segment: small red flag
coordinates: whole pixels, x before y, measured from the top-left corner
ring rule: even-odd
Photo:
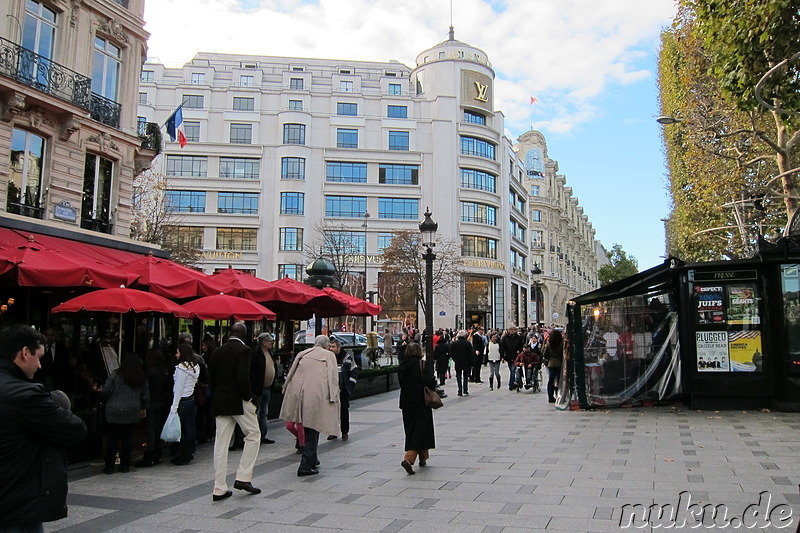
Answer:
[[[535,104],[538,100],[534,97],[532,96],[531,95],[530,100],[531,105]]]

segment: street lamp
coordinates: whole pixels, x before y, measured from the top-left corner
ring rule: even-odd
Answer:
[[[368,301],[367,290],[367,236],[368,220],[370,216],[369,212],[365,210],[363,215],[364,221],[362,225],[364,229],[364,297],[365,301]],[[365,315],[364,320],[364,334],[368,333],[367,332],[367,318]]]
[[[422,256],[426,263],[426,272],[425,303],[424,310],[426,325],[425,333],[426,335],[426,349],[428,361],[432,361],[433,347],[433,262],[436,257],[433,251],[433,247],[435,247],[436,233],[439,225],[432,220],[430,210],[426,206],[425,218],[419,226],[421,237],[421,244],[426,248],[426,252]]]
[[[671,116],[660,116],[656,118],[656,122],[663,125],[668,125],[675,124],[683,121],[682,120],[682,119]]]
[[[539,288],[540,282],[538,277],[542,272],[538,266],[535,262],[531,270],[531,274],[534,279],[535,312],[536,318],[536,323],[541,323],[540,304],[540,292]]]

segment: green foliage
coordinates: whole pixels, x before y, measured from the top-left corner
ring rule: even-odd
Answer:
[[[638,273],[638,263],[634,256],[629,256],[623,249],[621,245],[615,243],[610,252],[609,250],[606,254],[611,264],[605,265],[598,270],[598,277],[601,287]]]
[[[382,376],[398,372],[398,365],[388,365],[377,368],[364,369],[359,371],[359,379],[366,379],[374,377]]]

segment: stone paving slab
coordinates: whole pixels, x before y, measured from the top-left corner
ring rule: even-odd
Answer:
[[[587,411],[557,411],[542,394],[489,391],[486,385],[471,384],[469,397],[456,397],[452,379],[444,407],[435,413],[437,447],[426,467],[409,477],[399,465],[403,454],[403,433],[397,391],[352,402],[350,439],[320,442],[321,474],[299,479],[292,437],[277,420],[270,424],[270,436],[278,443],[261,447],[253,481],[264,493],[252,497],[239,491],[223,502],[212,502],[212,445],[199,445],[194,463],[180,468],[169,464],[109,476],[101,474],[99,465],[71,472],[68,518],[44,525],[47,532],[118,532],[169,531],[173,533],[241,532],[248,533],[271,531],[292,533],[372,531],[386,533],[431,533],[599,532],[618,531],[637,504],[642,518],[637,531],[661,530],[645,512],[651,506],[679,506],[681,493],[690,495],[692,503],[726,506],[728,517],[739,517],[766,492],[770,509],[791,508],[792,525],[786,529],[764,526],[763,531],[794,531],[800,518],[800,415],[751,411],[690,411],[681,406]],[[229,453],[229,480],[232,484],[240,452]]]

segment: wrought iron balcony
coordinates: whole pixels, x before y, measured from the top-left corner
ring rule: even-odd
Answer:
[[[160,127],[157,123],[149,122],[139,122],[137,125],[137,131],[138,137],[142,140],[141,145],[142,148],[156,151],[157,154],[161,152],[162,138]]]
[[[0,74],[55,97],[75,105],[90,112],[92,118],[112,127],[119,128],[121,105],[91,92],[91,79],[47,58],[4,38],[0,37]]]

